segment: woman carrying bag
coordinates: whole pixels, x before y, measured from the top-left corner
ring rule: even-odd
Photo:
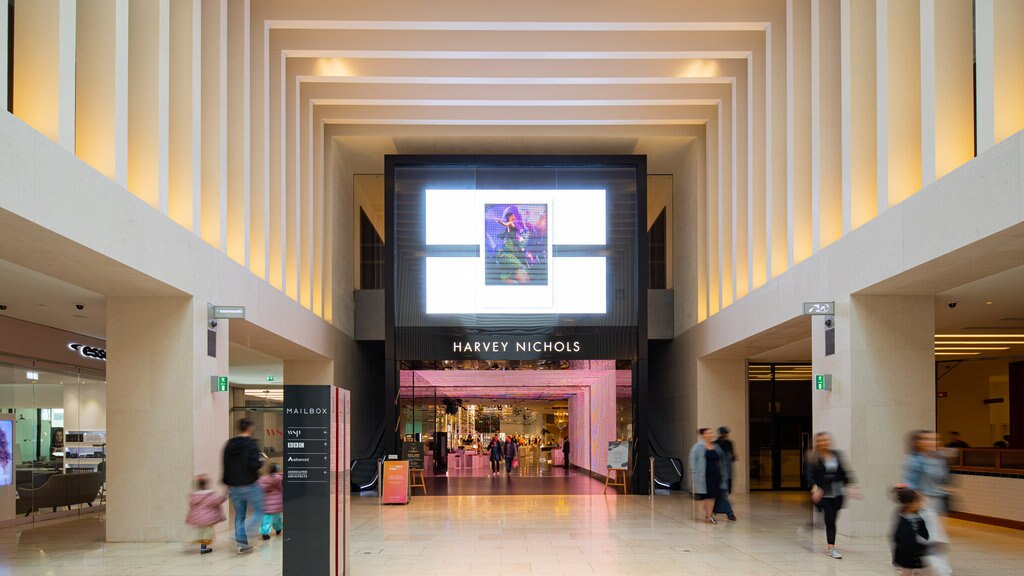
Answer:
[[[826,555],[839,560],[843,556],[835,546],[836,534],[836,526],[839,510],[843,507],[845,494],[849,493],[852,497],[859,498],[861,493],[851,485],[855,483],[850,469],[846,467],[840,454],[832,448],[832,436],[827,432],[820,432],[815,435],[815,448],[811,455],[808,465],[808,479],[811,486],[811,499],[815,506],[823,512],[826,531],[827,547]]]

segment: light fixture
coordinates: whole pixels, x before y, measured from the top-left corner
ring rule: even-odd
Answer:
[[[936,334],[935,339],[944,338],[1024,338],[1024,333],[1017,333],[1013,334]]]
[[[980,352],[935,352],[935,356],[965,356],[980,355]]]
[[[994,303],[991,301],[986,301],[985,303],[986,305],[990,305]]]
[[[39,373],[34,371],[27,371],[26,374],[26,378],[29,380],[34,381],[38,381],[39,379]]]
[[[1024,345],[1024,340],[994,340],[996,341],[982,340],[973,341],[969,340],[955,340],[951,341],[935,341],[936,346],[951,345],[972,345],[976,344],[993,345]]]
[[[943,346],[936,346],[934,350],[939,351],[967,350],[1008,350],[1010,346],[998,347],[967,347],[955,346],[951,347]]]

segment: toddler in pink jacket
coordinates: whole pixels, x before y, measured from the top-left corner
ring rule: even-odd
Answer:
[[[195,484],[196,490],[189,495],[189,511],[186,518],[186,524],[197,527],[197,538],[196,542],[200,544],[200,554],[205,554],[214,551],[208,545],[212,543],[214,534],[213,529],[214,525],[226,519],[222,507],[227,495],[207,489],[208,479],[204,474],[196,477]]]
[[[263,540],[269,540],[271,527],[275,530],[276,534],[280,535],[283,528],[282,514],[283,508],[283,478],[279,471],[278,465],[271,463],[268,472],[257,481],[264,492],[263,510],[264,514],[261,522],[260,531]]]

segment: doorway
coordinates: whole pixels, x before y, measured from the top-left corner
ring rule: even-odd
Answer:
[[[750,486],[750,490],[799,490],[808,488],[804,472],[807,452],[810,447],[812,428],[811,380],[812,372],[810,364],[794,363],[748,364]]]
[[[398,428],[403,442],[422,443],[427,494],[599,494],[608,465],[609,442],[633,441],[632,371],[630,363],[602,360],[570,361],[447,361],[401,363]],[[491,447],[504,445],[511,440],[517,445],[515,467],[509,468],[505,462],[491,462]]]

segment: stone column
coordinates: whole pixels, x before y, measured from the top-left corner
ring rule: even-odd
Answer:
[[[221,475],[221,450],[228,437],[228,392],[211,392],[210,375],[228,375],[227,322],[217,327],[217,359],[207,356],[207,304],[190,297],[126,298],[107,298],[107,431],[108,453],[107,474],[108,496],[106,520],[107,540],[123,542],[185,542],[191,535],[184,521],[187,510],[187,495],[197,474],[207,474],[218,488]]]
[[[748,397],[746,374],[746,363],[744,359],[699,359],[698,364],[697,427],[709,427],[715,429],[723,425],[729,428],[737,459],[733,469],[733,492],[745,494],[748,490],[748,466],[749,462],[748,429],[749,414],[747,405]],[[683,458],[687,458],[689,448],[697,439],[697,429],[684,431],[690,435]]]
[[[888,488],[901,480],[907,433],[915,429],[932,429],[935,425],[934,301],[932,296],[855,296],[836,301],[835,332],[835,354],[825,357],[823,318],[814,318],[812,326],[813,370],[815,374],[832,374],[833,391],[813,391],[813,427],[815,432],[826,431],[832,433],[836,448],[843,451],[864,495],[863,501],[852,500],[840,516],[839,533],[856,536],[886,536],[891,528],[893,505],[887,495]]]

